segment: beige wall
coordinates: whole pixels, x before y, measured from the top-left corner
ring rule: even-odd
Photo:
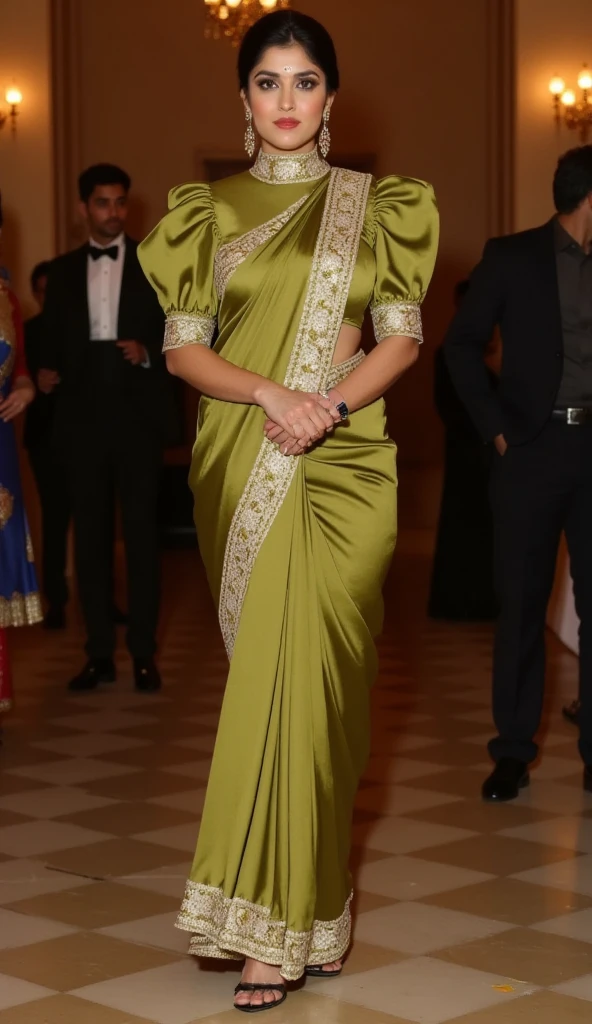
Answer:
[[[516,0],[517,113],[516,118],[516,229],[528,228],[549,218],[553,212],[551,184],[557,158],[564,150],[580,144],[579,135],[564,128],[557,132],[553,121],[552,98],[548,90],[549,79],[559,73],[571,87],[577,87],[577,74],[585,60],[592,64],[592,36],[583,29],[589,24],[591,12],[590,0],[571,0],[563,11],[554,0]]]
[[[440,459],[441,433],[431,402],[432,350],[443,334],[450,311],[450,292],[453,282],[473,265],[492,226],[489,197],[492,175],[489,129],[490,40],[492,10],[506,0],[454,0],[454,16],[441,0],[425,0],[417,5],[374,0],[371,6],[342,0],[298,0],[298,9],[322,18],[336,39],[344,83],[333,120],[334,154],[376,152],[379,174],[394,172],[426,178],[434,183],[442,212],[442,249],[435,281],[426,306],[427,343],[417,368],[395,391],[390,402],[394,432],[405,460],[432,463]],[[71,89],[79,99],[73,145],[77,152],[70,168],[99,160],[118,161],[130,171],[135,183],[135,208],[131,225],[137,234],[145,233],[165,209],[166,193],[173,184],[199,175],[200,153],[241,155],[244,126],[235,77],[236,52],[227,43],[204,40],[201,0],[143,0],[60,0],[72,13],[75,66],[70,69]],[[72,199],[70,222],[63,236],[70,245],[76,240]],[[70,170],[70,195],[74,193],[74,170]]]
[[[12,138],[8,123],[0,133],[0,186],[6,215],[1,259],[10,269],[16,290],[28,313],[32,309],[28,289],[28,277],[33,264],[53,254],[54,249],[52,148],[50,119],[51,79],[49,0],[19,0],[14,4],[6,4],[6,14],[0,14],[0,104],[4,106],[4,91],[14,78],[23,94],[16,137]]]

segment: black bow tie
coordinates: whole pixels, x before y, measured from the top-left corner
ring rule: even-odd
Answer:
[[[115,261],[117,259],[119,251],[119,247],[115,245],[105,248],[100,248],[89,244],[88,250],[89,254],[93,260],[97,260],[102,257],[106,256]]]

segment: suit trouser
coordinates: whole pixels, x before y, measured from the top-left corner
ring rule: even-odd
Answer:
[[[544,695],[546,613],[554,579],[559,542],[563,530],[568,544],[577,613],[580,619],[580,687],[582,703],[580,722],[580,753],[585,763],[592,764],[592,425],[571,426],[551,420],[537,438],[521,446],[510,447],[504,457],[496,455],[492,474],[491,489],[495,539],[495,580],[501,609],[494,648],[493,691],[493,715],[498,734],[488,747],[494,760],[509,756],[528,762],[536,758],[538,747],[534,739],[540,724]]]
[[[66,578],[67,544],[68,531],[71,517],[71,503],[66,466],[55,452],[50,439],[45,443],[41,443],[30,448],[28,453],[39,496],[42,515],[42,575],[44,596],[51,607],[62,608],[67,602],[69,594]]]
[[[153,439],[138,437],[131,439],[124,429],[121,434],[93,440],[85,444],[84,452],[72,458],[70,472],[75,534],[75,558],[80,598],[87,630],[86,652],[90,658],[109,658],[113,655],[116,639],[113,618],[113,543],[114,499],[119,497],[126,557],[129,625],[126,643],[133,658],[147,658],[155,654],[159,604],[160,579],[157,524],[157,505],[162,453],[161,444]]]

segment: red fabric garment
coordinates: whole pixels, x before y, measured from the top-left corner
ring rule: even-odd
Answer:
[[[5,629],[0,628],[0,713],[7,711],[12,706],[13,698],[12,682],[8,650],[7,634]]]
[[[29,377],[25,356],[23,319],[19,303],[13,292],[9,291],[9,297],[12,309],[14,323],[16,336],[16,356],[13,374],[13,381],[20,377]]]

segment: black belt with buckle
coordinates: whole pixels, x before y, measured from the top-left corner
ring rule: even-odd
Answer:
[[[569,408],[565,409],[554,409],[552,412],[552,419],[566,423],[568,425],[592,425],[592,408]]]

